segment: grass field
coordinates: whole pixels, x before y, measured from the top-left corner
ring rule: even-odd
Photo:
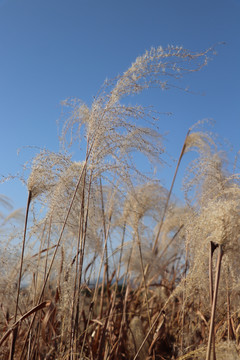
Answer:
[[[43,150],[25,166],[23,179],[28,190],[25,216],[22,222],[20,210],[2,218],[1,232],[0,327],[0,359],[95,359],[99,360],[126,359],[179,359],[238,359],[240,326],[239,289],[239,277],[240,191],[238,169],[238,161],[231,167],[227,161],[227,156],[217,144],[213,136],[204,130],[204,124],[195,125],[186,134],[171,183],[165,189],[160,180],[145,171],[149,164],[161,164],[164,151],[163,136],[158,130],[158,115],[150,108],[127,104],[127,97],[157,86],[164,90],[171,89],[184,74],[201,70],[207,63],[213,49],[196,54],[177,47],[152,49],[138,58],[124,74],[104,84],[90,107],[73,98],[64,102],[67,110],[67,118],[62,127],[62,151],[58,153]],[[179,202],[174,194],[175,181],[182,159],[188,151],[195,154],[187,169],[183,182],[185,201]],[[80,146],[85,160],[73,161],[67,149]],[[6,209],[8,202],[2,195],[1,202]],[[135,161],[136,155],[141,159],[139,167]]]

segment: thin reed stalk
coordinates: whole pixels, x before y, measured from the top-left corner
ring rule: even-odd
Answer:
[[[94,305],[95,305],[98,294],[98,290],[100,277],[103,264],[106,251],[105,249],[106,247],[108,237],[109,227],[110,229],[110,224],[109,222],[108,227],[106,232],[106,236],[104,242],[104,246],[102,250],[102,252],[97,279],[93,296],[91,303],[90,302],[89,312],[86,329],[84,335],[83,341],[81,347],[80,359],[81,357],[82,359],[85,344],[87,336],[88,327],[91,320]]]
[[[152,251],[155,252],[157,248],[157,245],[162,228],[166,214],[168,209],[170,198],[172,193],[176,178],[180,165],[182,159],[185,152],[186,147],[186,143],[191,130],[192,129],[189,129],[185,138],[183,145],[178,161],[175,171],[172,181],[170,189],[168,193],[167,199],[164,207],[163,214],[161,218],[157,234],[152,248]]]
[[[142,281],[144,285],[145,300],[146,302],[148,318],[149,325],[151,328],[151,317],[149,305],[148,295],[148,291],[146,279],[145,273],[144,269],[143,258],[140,239],[139,236],[138,231],[137,232],[137,240],[139,251],[140,259],[142,274]],[[140,286],[141,288],[141,285]]]
[[[22,246],[21,258],[20,265],[18,282],[17,291],[16,305],[15,309],[14,322],[16,322],[18,310],[19,299],[21,287],[22,272],[24,259],[24,255],[26,239],[27,226],[29,210],[32,196],[32,192],[30,190],[28,193],[28,198],[27,202],[25,218],[24,231]],[[10,349],[9,360],[13,360],[14,356],[15,347],[15,343],[17,338],[18,329],[18,325],[13,329],[12,336],[11,346]]]
[[[213,271],[212,267],[213,267],[212,261],[213,255],[214,252],[217,247],[217,245],[211,241],[210,243],[209,264],[209,282],[210,290],[209,288],[210,294],[210,300],[211,308],[213,305],[214,290],[213,287]],[[212,340],[212,346],[213,360],[216,360],[215,340],[215,333],[213,329]]]
[[[18,309],[19,298],[21,286],[22,272],[24,259],[24,255],[26,239],[27,226],[29,210],[32,196],[32,192],[30,190],[28,193],[28,198],[27,202],[25,218],[24,231],[22,246],[21,258],[20,265],[18,282],[17,291],[17,295],[15,311],[14,320],[16,322],[17,315]]]
[[[223,253],[222,244],[219,244],[218,249],[218,256],[216,268],[215,285],[214,290],[212,307],[210,324],[209,335],[207,350],[206,356],[206,360],[210,360],[210,356],[211,350],[212,341],[214,329],[214,323],[215,315],[217,300],[218,291],[219,283],[220,278],[221,264]]]
[[[82,283],[82,279],[83,265],[85,250],[88,223],[89,211],[89,207],[91,191],[92,181],[92,171],[91,171],[88,189],[88,195],[86,207],[86,213],[84,217],[84,211],[83,214],[84,227],[82,230],[82,234],[81,239],[82,237],[80,252],[80,259],[79,270],[78,285],[77,300],[76,307],[75,332],[75,339],[76,352],[77,350],[77,344],[79,329],[79,325],[78,327],[80,316],[80,303],[81,295],[80,297]]]
[[[82,255],[83,230],[84,214],[85,190],[85,183],[86,175],[85,173],[83,183],[83,187],[81,201],[81,205],[79,217],[78,239],[77,242],[77,252],[75,258],[75,275],[73,289],[72,309],[71,312],[71,324],[70,335],[71,333],[70,340],[70,359],[74,359],[73,351],[77,352],[76,351],[76,337],[77,317],[78,317],[76,304],[78,301],[78,297],[80,296],[80,292],[77,291],[77,284],[78,276],[80,279],[81,275],[81,267],[82,263],[81,259]],[[75,342],[75,351],[74,348],[74,340]],[[79,261],[79,257],[80,255],[80,259]],[[79,265],[80,262],[80,267]]]

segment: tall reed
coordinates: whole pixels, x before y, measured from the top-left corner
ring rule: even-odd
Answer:
[[[164,139],[160,130],[159,114],[149,107],[127,104],[127,98],[155,86],[164,90],[178,87],[178,80],[186,74],[200,70],[207,64],[213,48],[195,54],[180,47],[154,48],[137,58],[127,71],[113,80],[105,82],[90,106],[74,98],[63,102],[68,113],[62,128],[60,153],[41,150],[28,165],[28,177],[26,181],[29,197],[19,264],[6,268],[3,255],[0,261],[4,271],[1,302],[0,327],[2,332],[0,354],[3,359],[127,359],[210,359],[211,348],[217,359],[227,339],[233,355],[238,353],[233,341],[239,338],[239,280],[239,177],[235,170],[227,167],[226,155],[220,151],[212,136],[204,131],[188,130],[170,185],[165,187],[145,170],[151,164],[163,165]],[[185,201],[181,203],[173,194],[175,181],[180,167],[190,151],[195,151],[196,155],[187,168],[184,181]],[[67,152],[75,151],[76,162]],[[217,252],[213,248],[220,249],[217,263]],[[214,273],[216,278],[214,291],[213,286]],[[223,284],[228,284],[227,293]],[[135,163],[136,156],[141,160]]]

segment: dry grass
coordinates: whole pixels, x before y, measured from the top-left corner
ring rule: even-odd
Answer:
[[[0,321],[0,359],[87,359],[98,360],[129,359],[166,359],[210,359],[211,353],[213,359],[238,359],[240,326],[239,290],[239,248],[240,218],[239,210],[240,196],[239,177],[234,169],[227,168],[226,157],[218,149],[211,136],[204,132],[188,130],[169,190],[134,163],[136,152],[142,161],[161,163],[161,155],[164,151],[162,135],[158,132],[157,115],[149,108],[126,105],[126,98],[155,85],[165,89],[176,87],[178,79],[186,73],[200,70],[206,64],[213,48],[201,53],[193,53],[177,47],[159,48],[140,56],[123,75],[105,83],[90,108],[77,100],[69,100],[64,103],[71,109],[62,131],[62,144],[64,148],[61,153],[42,151],[31,161],[26,182],[29,194],[26,212],[24,232],[17,224],[19,212],[6,216],[1,212],[1,233],[5,237],[1,240]],[[173,197],[174,184],[183,157],[191,150],[197,151],[197,156],[187,169],[185,181],[185,204],[180,204]],[[65,149],[76,142],[85,148],[85,159],[78,162],[72,160]],[[15,221],[14,233],[8,222]],[[3,197],[2,206],[8,205],[7,200]]]

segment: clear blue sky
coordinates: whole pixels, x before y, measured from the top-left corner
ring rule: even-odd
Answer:
[[[146,103],[154,104],[160,112],[173,112],[173,117],[163,119],[161,125],[162,132],[169,132],[166,145],[170,154],[177,157],[188,129],[195,122],[204,118],[213,118],[216,122],[214,130],[223,138],[227,138],[233,145],[236,152],[240,147],[240,0],[105,0],[0,0],[0,174],[5,175],[19,171],[23,163],[32,156],[32,149],[23,149],[18,157],[17,150],[26,146],[46,147],[52,150],[59,150],[56,120],[61,116],[60,101],[69,97],[78,97],[89,104],[104,80],[115,76],[126,70],[137,57],[153,46],[181,45],[194,51],[205,49],[219,42],[226,42],[226,45],[217,47],[218,54],[201,73],[190,75],[185,82],[192,90],[206,95],[192,95],[174,91],[165,92],[155,91],[146,96]],[[24,207],[27,194],[25,188],[18,182],[1,185],[0,192],[12,198],[16,207]]]

